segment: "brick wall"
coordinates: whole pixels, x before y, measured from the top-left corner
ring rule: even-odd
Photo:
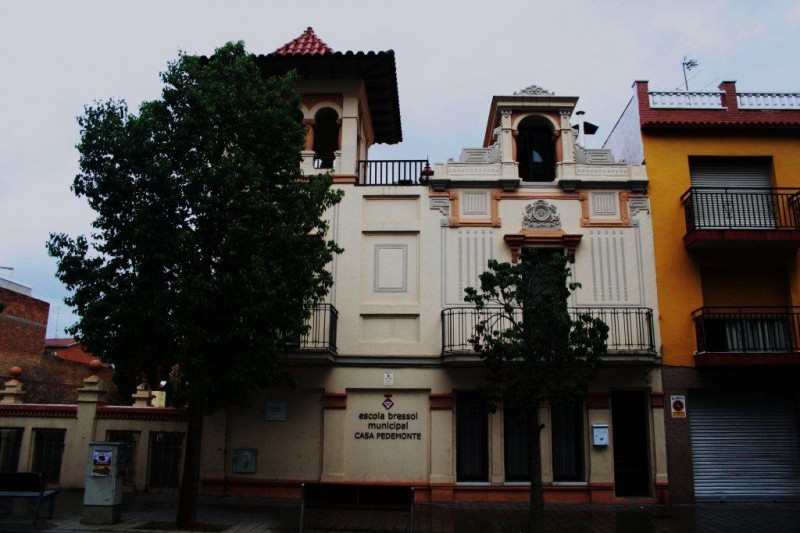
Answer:
[[[0,316],[0,375],[6,376],[10,367],[15,366],[31,368],[39,364],[44,351],[44,347],[49,309],[49,304],[41,300],[0,287],[0,302],[6,306]]]

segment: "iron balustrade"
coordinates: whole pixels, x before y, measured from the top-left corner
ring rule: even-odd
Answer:
[[[681,198],[685,213],[687,233],[699,230],[729,229],[740,230],[797,230],[800,219],[800,193],[797,189],[775,188],[731,188],[691,187]]]
[[[579,315],[587,315],[593,318],[600,318],[609,328],[607,344],[608,351],[619,353],[655,354],[655,346],[652,308],[612,307],[572,307],[567,309],[574,321]],[[486,308],[481,311],[471,307],[455,307],[442,310],[442,355],[475,353],[470,340],[475,334],[475,328],[484,319],[489,319],[489,327],[500,331],[511,326],[511,320],[498,308]],[[514,310],[515,319],[520,320],[522,315],[521,308]]]
[[[304,321],[304,325],[308,328],[306,332],[300,336],[299,341],[291,344],[295,349],[313,351],[327,351],[335,353],[337,348],[336,338],[337,332],[338,312],[332,304],[326,303],[319,303],[311,306],[310,311],[310,316]]]
[[[390,185],[411,186],[423,184],[421,178],[424,169],[429,168],[428,160],[358,160],[358,185]]]
[[[693,311],[692,316],[695,326],[698,353],[730,353],[775,352],[779,353],[796,352],[798,348],[798,333],[800,333],[800,307],[703,307]]]

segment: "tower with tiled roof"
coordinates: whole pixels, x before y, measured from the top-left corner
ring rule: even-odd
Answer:
[[[268,55],[258,56],[257,61],[266,75],[282,74],[294,69],[298,75],[298,89],[301,94],[303,121],[307,128],[305,148],[302,153],[302,170],[306,175],[331,170],[338,182],[355,183],[360,178],[359,161],[367,160],[370,146],[376,143],[396,144],[402,140],[394,51],[370,52],[337,52],[315,34],[313,28],[308,27],[303,33]]]

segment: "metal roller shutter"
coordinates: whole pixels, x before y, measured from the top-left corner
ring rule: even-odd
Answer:
[[[723,499],[800,499],[800,449],[795,398],[791,392],[761,391],[698,391],[689,393],[689,414],[696,500]]]
[[[746,157],[689,157],[691,186],[695,188],[692,198],[695,221],[701,229],[708,229],[733,227],[741,229],[770,229],[774,227],[774,198],[770,191],[771,183],[771,162],[770,158]]]
[[[747,157],[726,158],[708,157],[690,157],[691,186],[696,187],[710,187],[719,188],[744,187],[766,189],[771,188],[771,178],[770,174],[771,162],[769,158]]]

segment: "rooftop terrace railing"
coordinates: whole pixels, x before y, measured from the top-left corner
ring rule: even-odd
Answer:
[[[424,184],[426,180],[432,173],[428,160],[358,160],[358,185],[379,185],[412,186]]]
[[[762,109],[779,110],[783,109],[788,110],[800,110],[800,93],[737,93],[737,101],[739,109]]]
[[[648,93],[649,95],[649,103],[651,108],[714,109],[724,109],[722,101],[723,92],[694,92],[672,91],[667,92],[663,91],[652,91]]]

